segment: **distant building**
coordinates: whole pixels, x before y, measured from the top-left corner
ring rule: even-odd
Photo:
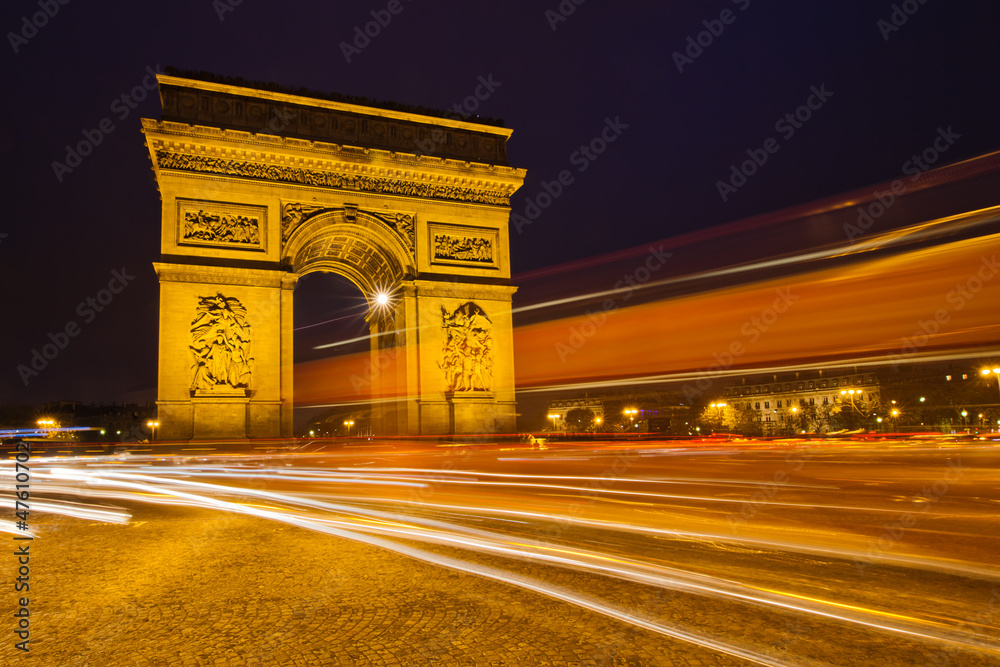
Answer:
[[[611,394],[594,397],[555,400],[549,403],[546,415],[548,430],[564,432],[620,432],[624,431],[653,432],[668,434],[688,434],[690,418],[690,406],[676,404],[676,395],[664,392],[653,391],[640,393]]]
[[[876,372],[826,377],[818,376],[730,386],[723,389],[723,399],[731,419],[738,421],[740,415],[748,414],[759,423],[764,435],[793,430],[829,430],[831,418],[850,406],[852,413],[857,412],[857,420],[862,426],[871,418],[878,418],[875,414],[881,404],[884,386]]]

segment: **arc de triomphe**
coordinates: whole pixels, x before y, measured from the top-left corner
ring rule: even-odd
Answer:
[[[163,120],[143,119],[143,128],[162,202],[161,261],[153,264],[160,281],[158,397],[159,434],[164,439],[273,437],[292,435],[293,383],[293,295],[298,277],[316,271],[332,271],[351,280],[366,295],[372,342],[372,392],[376,434],[436,434],[514,431],[515,425],[514,388],[508,222],[510,197],[523,182],[525,171],[508,166],[505,145],[512,131],[488,124],[171,75],[158,75]]]

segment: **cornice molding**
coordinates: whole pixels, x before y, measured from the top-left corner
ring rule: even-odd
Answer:
[[[228,267],[215,267],[154,262],[153,266],[160,282],[204,283],[211,285],[231,285],[293,289],[298,277],[286,271],[276,270],[272,271],[253,269],[244,269]]]
[[[430,176],[437,172],[460,174],[466,178],[489,179],[498,186],[519,187],[527,173],[525,169],[496,164],[424,155],[414,153],[326,142],[322,141],[175,122],[142,118],[142,131],[152,141],[151,148],[171,147],[175,150],[197,153],[208,153],[214,150],[198,144],[208,141],[223,141],[238,147],[233,151],[246,156],[248,150],[255,151],[249,155],[289,161],[288,151],[308,151],[321,154],[320,159],[356,168],[359,160],[369,163],[379,163],[378,169],[397,168],[404,171],[420,170],[427,173],[420,176]],[[316,158],[311,157],[304,162],[317,162]]]

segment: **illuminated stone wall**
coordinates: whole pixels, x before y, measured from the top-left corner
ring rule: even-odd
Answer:
[[[293,291],[299,275],[325,270],[346,276],[360,288],[372,305],[368,317],[373,333],[389,331],[394,335],[372,338],[372,365],[379,368],[372,385],[373,394],[390,400],[374,404],[377,434],[431,434],[514,431],[515,423],[509,243],[507,227],[510,195],[521,185],[525,172],[511,167],[315,141],[296,136],[248,132],[227,128],[143,119],[143,127],[162,201],[161,261],[155,264],[161,285],[160,300],[158,397],[160,432],[165,440],[291,436],[293,396]],[[359,116],[424,131],[446,126],[456,138],[504,144],[511,131],[492,127],[160,75],[160,86],[205,105],[225,105],[236,96],[252,106],[256,97],[284,110],[282,118],[309,108]],[[388,312],[377,309],[371,299],[384,289],[396,296]]]

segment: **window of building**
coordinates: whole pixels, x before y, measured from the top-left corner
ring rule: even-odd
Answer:
[[[783,407],[782,406],[782,401],[778,399],[776,407],[779,408]]]
[[[809,400],[809,404],[810,406],[814,406],[815,404],[815,399],[814,397],[810,397]]]
[[[824,395],[822,405],[826,406],[827,405],[829,404],[829,397]]]
[[[765,420],[765,421],[770,422],[771,422],[771,415],[769,414],[767,414]]]
[[[757,402],[754,404],[754,408],[759,410],[760,408],[760,404],[761,403]]]
[[[770,403],[769,401],[765,401],[764,404],[764,408],[766,409],[770,409]]]

